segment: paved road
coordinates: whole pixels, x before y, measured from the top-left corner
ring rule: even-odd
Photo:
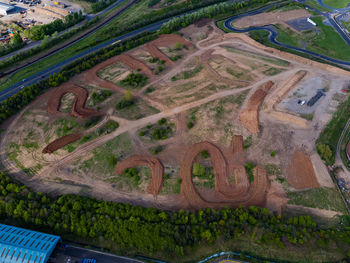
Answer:
[[[233,21],[240,18],[257,14],[259,14],[278,4],[271,4],[260,9],[249,12],[232,17],[226,20],[224,24],[225,28],[235,32],[243,33],[252,31],[257,30],[263,30],[269,32],[268,40],[272,43],[279,46],[300,52],[306,54],[310,55],[314,57],[336,64],[343,66],[350,66],[350,61],[345,61],[336,59],[311,51],[300,48],[287,44],[282,43],[277,41],[278,33],[274,26],[270,25],[258,27],[251,27],[242,29],[233,27],[232,24]],[[345,36],[348,42],[350,46],[350,40]],[[340,32],[344,34],[340,29]]]
[[[64,249],[60,249],[57,251],[57,255],[61,258],[63,257],[67,258],[69,257],[82,259],[83,258],[92,258],[94,259],[99,263],[144,263],[143,261],[126,257],[120,256],[88,249],[73,246],[69,246],[69,247]]]

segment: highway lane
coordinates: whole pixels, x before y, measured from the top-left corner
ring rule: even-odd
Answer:
[[[277,30],[271,25],[256,27],[251,27],[242,29],[233,27],[232,22],[237,19],[248,16],[250,16],[261,13],[267,10],[276,5],[277,4],[271,4],[260,9],[241,14],[230,18],[225,21],[224,26],[228,29],[234,32],[243,33],[258,30],[263,30],[269,32],[268,40],[272,43],[279,46],[300,52],[306,54],[307,54],[319,59],[343,66],[350,66],[350,61],[345,61],[337,59],[332,58],[318,53],[300,48],[287,44],[282,43],[277,40],[278,34]],[[340,30],[342,34],[346,35],[345,34]],[[350,44],[350,40],[348,43]]]
[[[47,77],[52,74],[57,73],[65,66],[71,63],[76,60],[81,58],[89,54],[97,51],[110,45],[116,41],[120,40],[122,41],[128,39],[137,35],[143,32],[151,32],[160,29],[161,25],[166,21],[170,20],[170,18],[159,22],[139,29],[131,32],[119,37],[114,38],[108,41],[91,48],[76,55],[59,63],[44,70],[26,79],[11,86],[0,92],[0,101],[2,101],[9,97],[13,95],[25,87],[36,83],[42,79]]]

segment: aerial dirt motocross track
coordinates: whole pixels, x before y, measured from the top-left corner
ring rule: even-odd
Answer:
[[[294,151],[291,162],[289,167],[287,171],[288,175],[287,181],[290,185],[296,189],[318,188],[320,185],[317,180],[310,158],[306,154],[301,151]]]
[[[228,165],[227,160],[232,160],[232,153],[229,153],[226,159],[221,149],[209,142],[200,142],[189,147],[183,157],[180,168],[180,176],[182,180],[181,187],[181,198],[188,208],[205,208],[209,207],[214,208],[218,208],[228,206],[237,206],[264,205],[266,198],[266,194],[269,184],[265,169],[261,167],[256,167],[254,170],[254,181],[252,185],[232,184],[228,182],[228,173],[232,168],[236,175],[237,170],[247,178],[247,175],[242,164],[236,164],[232,166]],[[194,185],[192,179],[192,174],[193,164],[196,157],[203,150],[207,151],[210,155],[215,177],[215,191],[218,197],[217,200],[213,201],[206,200],[199,192]],[[236,145],[238,140],[234,139],[235,143],[234,146],[239,146],[234,151],[235,155],[241,152],[240,149],[244,147]],[[236,181],[240,182],[240,178],[236,178]]]
[[[155,196],[158,195],[162,187],[163,181],[163,176],[164,168],[161,162],[156,158],[151,156],[133,155],[122,161],[118,163],[115,167],[115,174],[122,174],[125,169],[137,166],[147,166],[151,171],[151,179],[148,187],[147,192]]]
[[[238,206],[263,205],[265,201],[267,192],[269,185],[267,175],[265,169],[257,166],[254,170],[254,181],[252,185],[240,183],[246,181],[242,176],[248,178],[242,163],[229,164],[227,160],[232,160],[234,159],[243,161],[243,140],[242,136],[233,136],[233,152],[227,154],[227,159],[219,148],[215,145],[209,142],[201,142],[188,147],[185,151],[183,158],[180,165],[180,176],[182,180],[180,193],[182,202],[185,207],[193,209],[198,209],[210,207],[217,208],[228,206]],[[215,191],[217,195],[217,200],[213,202],[205,199],[197,190],[192,181],[192,172],[193,164],[197,155],[204,150],[209,153],[213,167],[215,178]],[[115,174],[121,174],[125,169],[137,166],[144,165],[149,167],[152,173],[151,181],[147,191],[155,196],[160,192],[163,181],[163,166],[157,158],[138,155],[134,155],[124,160],[116,165],[115,170]],[[234,185],[228,182],[228,171],[233,171],[237,178],[236,179],[237,184]]]
[[[87,100],[88,96],[88,91],[81,87],[68,83],[66,83],[55,89],[54,90],[47,104],[47,110],[48,114],[53,115],[63,115],[63,113],[59,111],[61,100],[64,95],[68,93],[71,93],[75,95],[75,99],[71,111],[71,115],[75,117],[86,118],[93,116],[100,115],[100,113],[94,110],[85,108],[85,104]]]
[[[173,65],[174,63],[162,52],[158,49],[158,47],[151,43],[145,44],[148,51],[151,55],[153,57],[159,58],[161,60],[165,61],[166,65]]]
[[[63,147],[78,140],[82,137],[82,134],[80,133],[76,133],[74,134],[70,134],[59,138],[55,140],[46,146],[42,151],[42,153],[46,153],[50,154]]]
[[[240,113],[239,118],[243,126],[247,128],[249,132],[255,134],[259,133],[259,108],[268,92],[274,84],[272,81],[269,81],[265,83],[257,90],[254,93],[250,98],[247,107]]]

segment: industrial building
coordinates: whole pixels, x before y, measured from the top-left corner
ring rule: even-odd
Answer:
[[[11,5],[4,3],[0,2],[0,15],[7,15],[8,13],[9,12],[14,9],[15,9],[15,7]]]
[[[9,263],[46,263],[55,248],[57,244],[60,240],[60,237],[20,228],[6,225],[0,224],[0,262]]]

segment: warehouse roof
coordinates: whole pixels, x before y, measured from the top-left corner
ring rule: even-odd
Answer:
[[[14,6],[12,6],[8,4],[0,2],[0,9],[7,12],[8,11],[12,10],[13,8],[14,10]]]
[[[44,263],[47,261],[57,244],[61,237],[15,227],[11,226],[5,225],[0,224],[0,261],[8,263]]]

